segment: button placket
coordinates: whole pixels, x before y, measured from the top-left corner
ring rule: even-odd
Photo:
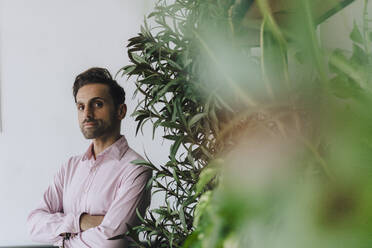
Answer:
[[[86,195],[87,194],[91,186],[93,181],[96,174],[97,168],[99,164],[99,162],[97,159],[93,164],[89,170],[88,182],[87,183],[85,193],[86,191]]]
[[[88,169],[88,173],[87,180],[85,186],[84,192],[85,204],[85,209],[89,210],[88,209],[88,193],[94,177],[95,175],[95,173],[98,162],[96,159],[89,167]]]

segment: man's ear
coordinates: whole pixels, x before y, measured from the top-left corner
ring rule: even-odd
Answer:
[[[127,107],[126,104],[120,104],[117,111],[117,117],[120,121],[121,120],[125,117],[127,111]]]

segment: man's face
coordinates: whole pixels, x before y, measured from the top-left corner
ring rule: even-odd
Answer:
[[[115,108],[112,97],[109,92],[109,86],[102,84],[87,84],[79,89],[76,96],[76,104],[78,111],[78,116],[80,128],[85,138],[89,139],[93,139],[107,135],[111,134],[120,121],[119,119],[115,118],[116,114]]]

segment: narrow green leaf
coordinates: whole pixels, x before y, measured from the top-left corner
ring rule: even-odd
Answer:
[[[169,59],[166,59],[167,62],[173,67],[174,67],[179,70],[182,70],[182,67],[175,62]]]
[[[137,135],[143,123],[144,119],[141,119],[137,124],[135,135]]]
[[[139,212],[137,207],[136,209],[136,213],[139,219],[143,222],[145,222],[141,214]]]
[[[172,122],[167,122],[165,121],[163,122],[159,125],[164,127],[171,128],[182,130],[183,129],[182,126],[176,123]]]
[[[159,12],[154,12],[156,11],[152,12],[146,17],[149,19],[159,14]]]
[[[173,80],[172,80],[158,92],[157,92],[155,97],[149,104],[149,106],[153,105],[154,103],[158,102],[158,100],[162,97],[163,97],[164,94],[167,93],[169,88],[174,85],[178,83],[179,79],[177,78]]]
[[[181,121],[182,124],[187,127],[187,124],[186,119],[183,112],[181,105],[181,102],[179,98],[177,98],[175,102],[177,110],[177,112],[178,116]]]
[[[154,123],[153,124],[152,138],[154,141],[155,135],[155,131],[156,133],[157,128],[160,124],[162,120],[163,119],[159,119]]]
[[[184,136],[179,136],[175,142],[175,144],[174,142],[171,146],[170,157],[173,159],[175,159],[176,154],[184,138]]]
[[[208,167],[208,168],[203,169],[199,177],[199,180],[196,186],[196,194],[199,194],[203,191],[205,186],[217,175],[218,171],[216,168],[212,168]]]
[[[144,63],[146,64],[147,62],[144,58],[140,56],[135,53],[131,53],[131,55],[134,61],[138,63],[139,64]]]
[[[146,189],[149,190],[151,189],[153,184],[154,178],[155,177],[151,177],[148,181],[146,185]]]
[[[330,87],[333,92],[337,97],[345,99],[353,97],[357,97],[359,95],[359,91],[357,87],[350,82],[347,78],[341,76],[337,76],[330,80]]]
[[[175,140],[173,141],[177,140],[178,136],[174,135],[164,135],[163,138],[170,140]]]
[[[122,76],[127,75],[125,74],[129,74],[136,69],[136,65],[131,65],[123,67],[121,71],[122,71]]]
[[[199,113],[192,117],[188,123],[188,127],[191,128],[195,123],[199,121],[208,114],[204,113]]]
[[[179,179],[175,169],[173,169],[173,174],[172,172],[173,176],[173,177],[180,186],[181,184],[181,183]]]
[[[198,203],[195,208],[194,216],[193,225],[195,228],[199,225],[199,222],[201,217],[205,212],[210,205],[210,204],[212,197],[212,191],[208,190],[210,191],[206,191],[200,198]]]
[[[346,76],[351,79],[362,88],[366,88],[365,82],[365,78],[363,78],[363,76],[349,61],[342,53],[335,51],[337,52],[333,53],[329,60],[330,68],[330,70],[339,74]]]
[[[130,162],[136,165],[150,165],[152,164],[147,161],[142,159],[136,159]]]
[[[188,231],[187,224],[186,226],[185,216],[183,208],[183,206],[181,207],[180,208],[179,214],[181,222],[185,231]]]
[[[365,43],[364,42],[363,40],[364,40],[362,35],[358,27],[356,22],[354,20],[354,24],[353,29],[350,35],[350,39],[356,43],[361,44]]]
[[[175,122],[176,121],[177,113],[177,108],[176,104],[173,104],[173,108],[171,122]]]
[[[357,65],[355,66],[362,66],[368,63],[369,59],[368,60],[368,55],[359,45],[355,44],[353,44],[353,54],[351,58],[351,62],[355,64]]]

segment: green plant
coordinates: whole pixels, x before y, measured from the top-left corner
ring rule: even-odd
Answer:
[[[193,211],[198,198],[195,186],[201,171],[214,155],[215,151],[213,136],[216,131],[217,125],[214,121],[212,126],[209,118],[216,118],[215,107],[211,103],[215,99],[205,99],[202,94],[203,86],[197,83],[198,79],[196,75],[197,65],[194,61],[198,51],[194,46],[194,41],[192,32],[199,5],[199,1],[177,1],[171,5],[164,1],[158,1],[156,8],[148,17],[155,20],[157,27],[150,29],[146,22],[139,35],[130,39],[128,46],[128,54],[132,64],[122,68],[123,75],[136,76],[137,92],[141,92],[144,97],[133,114],[138,122],[137,133],[148,120],[152,120],[154,133],[159,128],[163,128],[165,133],[164,138],[173,141],[170,151],[169,160],[165,165],[154,166],[150,161],[136,161],[136,163],[150,167],[155,172],[152,180],[154,193],[164,192],[165,205],[150,211],[142,220],[142,225],[134,228],[132,234],[143,233],[148,243],[155,247],[180,247],[183,242],[192,231]],[[151,34],[156,28],[156,35]],[[142,246],[138,241],[136,246]]]
[[[292,20],[293,25],[288,29],[281,28],[273,17],[265,0],[257,1],[264,18],[261,27],[261,55],[255,56],[247,43],[243,24],[245,12],[250,8],[252,1],[228,0],[211,1],[193,0],[178,0],[174,1],[158,0],[155,9],[147,18],[157,23],[151,28],[146,21],[139,34],[129,40],[128,53],[131,64],[122,68],[121,74],[136,78],[137,91],[143,98],[133,115],[137,118],[137,133],[147,121],[152,121],[153,132],[160,128],[164,130],[164,138],[172,141],[168,163],[161,165],[155,165],[149,161],[136,161],[137,164],[148,166],[154,171],[152,181],[154,193],[163,192],[165,204],[141,217],[142,224],[132,228],[130,234],[136,246],[143,247],[137,236],[140,232],[151,247],[163,247],[245,247],[248,241],[242,238],[245,231],[251,231],[250,220],[258,220],[261,234],[267,230],[263,223],[272,223],[270,216],[281,216],[283,208],[273,209],[269,205],[279,200],[285,205],[295,202],[299,193],[291,188],[278,186],[270,189],[279,189],[273,194],[267,191],[245,191],[246,186],[239,177],[221,184],[226,186],[215,189],[220,179],[221,168],[228,167],[234,159],[225,159],[238,148],[242,137],[251,140],[251,133],[273,133],[275,137],[287,137],[280,141],[285,143],[294,138],[299,141],[298,152],[285,154],[297,173],[295,177],[303,178],[308,171],[325,181],[333,181],[348,170],[346,161],[352,163],[361,150],[368,153],[369,136],[365,135],[369,127],[365,103],[370,101],[369,87],[370,77],[370,33],[364,25],[362,33],[355,28],[351,37],[355,43],[354,54],[350,59],[338,51],[330,58],[331,69],[337,75],[327,75],[326,58],[317,41],[309,1],[305,0],[298,1],[302,7]],[[347,130],[357,135],[353,138],[342,136],[348,145],[344,147],[335,145],[336,156],[326,156],[328,147],[323,140],[331,140],[341,128],[336,121],[344,121],[352,116],[364,117],[351,122]],[[311,181],[300,188],[314,198],[320,197],[316,189],[318,184]],[[315,71],[301,81],[293,80],[291,75],[300,68],[306,72]],[[289,66],[288,50],[294,49],[299,62],[294,66]],[[337,154],[345,154],[345,147],[355,153],[343,161],[339,161]],[[352,103],[334,98],[334,93],[338,96],[354,96]],[[249,165],[250,157],[245,157],[244,145],[240,163]],[[363,147],[355,137],[363,137],[367,140]],[[286,189],[292,198],[280,198]],[[292,170],[288,170],[289,181],[293,183]],[[360,163],[365,164],[370,156],[364,156]],[[229,187],[235,183],[243,189]],[[229,175],[229,170],[222,170],[224,174]],[[276,141],[269,139],[267,145]],[[365,25],[368,21],[365,13]],[[360,82],[367,87],[360,87]]]
[[[227,125],[236,114],[245,111],[247,106],[257,105],[249,97],[241,79],[249,77],[249,72],[243,69],[246,63],[252,64],[252,70],[259,67],[259,61],[252,56],[246,56],[250,49],[239,45],[241,53],[235,50],[218,52],[221,44],[234,42],[233,34],[243,14],[238,10],[242,3],[227,0],[216,3],[209,1],[179,1],[171,2],[159,0],[154,10],[148,17],[156,22],[156,27],[150,28],[146,21],[139,34],[129,40],[128,53],[131,64],[122,68],[121,74],[136,78],[137,89],[144,97],[133,114],[138,122],[137,133],[147,121],[152,120],[154,133],[159,128],[163,128],[165,133],[164,138],[172,141],[169,160],[165,165],[154,166],[150,161],[136,161],[136,163],[150,167],[154,171],[153,184],[154,193],[165,192],[165,205],[150,211],[142,220],[142,225],[132,229],[132,237],[137,233],[143,233],[148,243],[156,247],[180,247],[193,230],[193,219],[195,207],[201,193],[215,186],[215,174],[211,174],[205,182],[196,187],[201,172],[225,147],[234,128]],[[211,41],[222,29],[226,39],[215,42]],[[241,63],[237,74],[231,73],[238,56]],[[255,73],[251,80],[259,80],[260,74]],[[242,5],[245,9],[250,5],[249,1]],[[134,238],[139,246],[138,238]]]
[[[372,77],[371,50],[371,31],[368,25],[370,18],[367,11],[368,1],[364,1],[363,23],[361,28],[355,23],[350,37],[353,48],[352,54],[338,49],[329,56],[327,52],[321,50],[317,43],[310,44],[297,39],[291,45],[296,47],[299,54],[308,53],[303,49],[322,52],[313,57],[306,56],[301,60],[305,67],[305,72],[312,69],[309,64],[315,65],[316,69],[312,74],[316,80],[308,80],[297,83],[298,94],[303,97],[309,94],[307,84],[315,86],[311,91],[315,100],[310,101],[305,111],[316,112],[312,117],[311,125],[318,128],[315,139],[309,139],[304,135],[306,128],[294,135],[296,147],[277,156],[270,147],[274,145],[275,150],[293,141],[292,137],[277,137],[273,140],[260,136],[260,140],[265,145],[256,149],[255,153],[264,152],[265,157],[256,157],[250,153],[251,146],[239,145],[233,150],[246,152],[237,154],[239,158],[235,162],[238,172],[231,164],[231,156],[226,156],[218,167],[224,168],[222,182],[215,190],[206,192],[199,201],[195,225],[197,230],[184,242],[184,247],[337,247],[369,247],[372,243],[369,233],[372,215],[369,209],[372,203],[369,196],[371,188],[370,178],[372,174],[371,163],[372,159],[371,112],[370,108],[372,97],[370,89]],[[270,168],[258,182],[253,178],[263,176],[254,169],[267,165],[266,156],[274,158],[275,165],[281,169]],[[256,144],[250,136],[243,139],[249,144]],[[263,131],[246,129],[246,132],[262,133]],[[284,128],[293,129],[288,123],[282,122]],[[247,176],[239,178],[236,174],[246,172]],[[326,74],[326,63],[328,59],[330,72]],[[276,146],[276,141],[280,141],[280,146]],[[248,176],[251,172],[255,176]]]

